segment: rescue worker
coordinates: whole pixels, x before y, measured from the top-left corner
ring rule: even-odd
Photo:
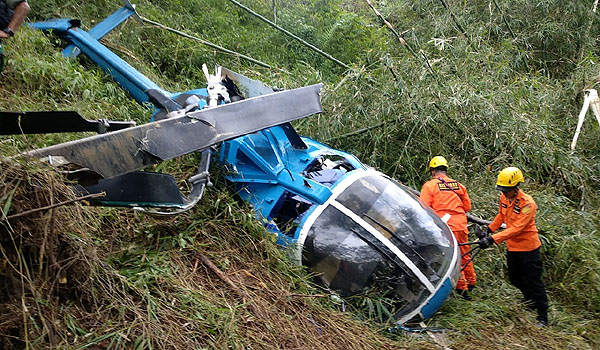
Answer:
[[[466,213],[471,209],[471,201],[465,186],[447,176],[448,162],[443,156],[434,156],[429,163],[429,168],[431,179],[424,184],[421,189],[420,198],[423,202],[431,207],[436,213],[440,217],[447,223],[459,243],[464,243],[468,242],[468,234]],[[461,273],[456,287],[457,293],[467,300],[471,299],[469,292],[476,286],[476,275],[471,261]],[[461,255],[466,254],[462,257],[461,266],[470,261],[469,246],[460,246]]]
[[[26,0],[0,0],[0,72],[3,70],[5,61],[4,52],[2,46],[2,39],[6,39],[12,37],[22,24],[26,16],[30,9]]]
[[[542,271],[542,264],[540,254],[541,243],[535,223],[535,218],[537,206],[533,198],[519,189],[519,183],[523,182],[524,178],[521,170],[515,167],[507,167],[500,172],[497,179],[496,188],[501,192],[499,206],[499,211],[495,218],[488,226],[488,232],[492,233],[499,229],[502,223],[506,223],[506,229],[500,232],[481,239],[478,244],[483,249],[505,241],[508,249],[506,253],[509,279],[511,283],[521,291],[528,306],[537,310],[538,325],[546,326],[548,321],[547,311],[548,307],[548,300],[544,284],[541,279]]]

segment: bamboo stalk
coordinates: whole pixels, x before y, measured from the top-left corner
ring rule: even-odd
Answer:
[[[470,46],[471,44],[470,40],[466,32],[462,26],[461,26],[456,17],[450,6],[446,1],[447,0],[439,0],[442,5],[449,13],[451,18],[458,29],[461,33],[467,40],[469,44]]]
[[[588,17],[588,21],[585,27],[583,35],[584,35],[579,52],[577,58],[578,58],[577,62],[582,60],[589,43],[590,43],[590,32],[592,28],[596,11],[598,6],[599,0],[594,0],[594,1],[590,15]]]
[[[382,14],[377,10],[371,2],[370,0],[366,0],[367,3],[370,7],[381,20],[384,24],[396,37],[400,43],[404,46],[409,46],[406,42],[399,34],[391,24],[390,22],[386,20]]]
[[[517,38],[510,25],[504,13],[497,2],[497,0],[493,0],[494,5],[499,12],[503,21],[507,27],[511,36],[515,41]],[[529,67],[526,56],[521,58],[525,66],[526,70],[529,70]]]
[[[146,18],[140,15],[139,16],[142,21],[166,30],[186,38],[197,41],[204,45],[208,46],[224,53],[230,54],[243,59],[247,60],[265,68],[274,69],[286,73],[290,73],[280,68],[273,67],[270,65],[246,55],[230,50],[197,37],[188,34],[173,28],[164,25]]]
[[[254,16],[268,24],[274,28],[293,38],[301,43],[330,60],[343,67],[347,69],[351,69],[351,67],[329,54],[311,44],[292,33],[283,28],[269,20],[263,16],[255,12],[237,1],[233,0],[229,0],[230,2],[243,9]]]
[[[511,27],[502,10],[499,5],[498,6],[497,0],[493,0],[494,5],[500,13],[501,16],[511,35],[513,39],[516,39],[516,36]]]
[[[402,37],[395,29],[390,22],[386,20],[382,14],[373,5],[370,0],[366,0],[367,3],[374,12],[381,20],[384,24],[396,37],[402,46],[406,47],[411,53],[415,58],[419,59],[415,51]],[[436,74],[429,62],[427,57],[422,51],[420,52],[423,57],[426,64],[429,69],[434,75]],[[392,70],[392,74],[395,75]],[[390,70],[391,72],[391,67]]]
[[[381,122],[381,123],[368,127],[364,128],[348,133],[330,138],[326,140],[325,141],[325,142],[329,142],[333,140],[349,137],[354,136],[365,133],[366,132],[383,126],[387,123],[385,122]]]

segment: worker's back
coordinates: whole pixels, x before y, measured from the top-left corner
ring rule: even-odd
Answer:
[[[471,209],[471,201],[465,187],[457,181],[452,179],[445,175],[441,175],[430,180],[424,184],[420,196],[421,200],[432,208],[438,216],[443,218],[446,214],[451,216],[447,222],[452,231],[467,231],[467,223],[466,212]]]

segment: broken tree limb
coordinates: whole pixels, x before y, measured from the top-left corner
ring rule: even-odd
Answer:
[[[33,209],[19,213],[11,215],[6,217],[7,220],[13,219],[19,217],[26,216],[38,212],[47,210],[66,205],[83,200],[105,196],[105,192],[100,192],[102,193],[97,193],[91,194],[76,198],[66,201],[61,202],[51,205],[43,207]]]
[[[214,273],[233,290],[244,303],[246,303],[246,300],[249,299],[248,295],[241,289],[222,271],[212,262],[209,258],[202,254],[198,254],[200,259],[202,263]],[[262,314],[256,307],[253,303],[247,303],[248,307],[251,312],[260,317]]]

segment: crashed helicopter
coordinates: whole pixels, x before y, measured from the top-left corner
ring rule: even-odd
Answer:
[[[137,16],[135,8],[128,0],[123,0],[124,6],[88,31],[83,30],[78,20],[58,19],[34,23],[32,27],[58,35],[69,44],[62,52],[71,58],[83,53],[110,75],[139,103],[151,103],[155,111],[151,123],[138,126],[121,122],[83,120],[77,115],[65,117],[63,112],[33,113],[0,113],[1,117],[22,132],[80,131],[76,125],[103,132],[97,135],[28,152],[29,156],[39,158],[57,166],[74,163],[79,169],[68,171],[78,177],[80,191],[90,193],[106,192],[105,197],[96,199],[94,204],[130,207],[154,214],[171,215],[190,209],[199,201],[206,186],[210,184],[208,172],[214,146],[220,144],[217,161],[229,170],[226,177],[235,187],[241,198],[249,202],[268,230],[277,235],[277,242],[290,250],[297,263],[307,266],[325,287],[344,297],[374,289],[397,301],[396,320],[401,323],[429,318],[438,310],[454,288],[460,267],[460,255],[457,243],[448,226],[409,189],[388,176],[363,164],[353,155],[298,135],[289,122],[321,112],[320,84],[286,91],[276,91],[264,84],[218,66],[214,75],[203,68],[208,83],[206,88],[174,93],[162,89],[100,43],[100,39],[131,16]],[[198,173],[190,178],[191,193],[187,196],[181,194],[172,176],[140,169],[191,152],[202,152]],[[39,123],[40,118],[51,122]]]

